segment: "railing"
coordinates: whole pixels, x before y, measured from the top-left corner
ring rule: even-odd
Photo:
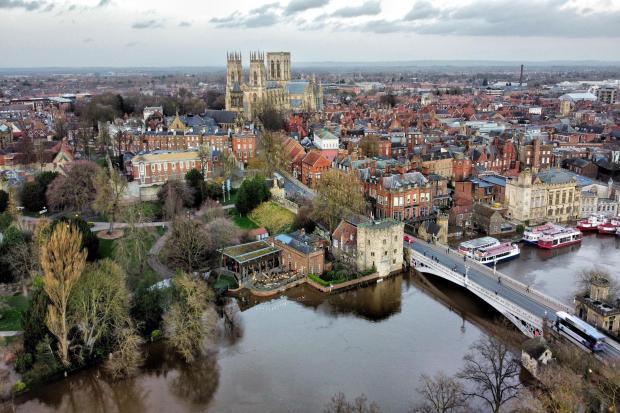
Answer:
[[[572,313],[573,309],[560,301],[532,288],[525,284],[509,276],[498,271],[495,272],[488,267],[471,259],[467,259],[468,265],[473,266],[482,273],[492,279],[497,280],[500,276],[502,282],[509,285],[513,290],[517,291],[523,295],[527,296],[540,303],[541,302],[553,309],[557,311],[564,311],[568,313]],[[446,249],[439,248],[435,245],[427,244],[433,249],[438,252],[445,254]],[[450,248],[450,253],[463,257],[463,254],[455,250]]]
[[[486,297],[486,301],[490,303],[495,302],[508,310],[511,314],[537,328],[542,329],[543,321],[541,318],[525,310],[511,301],[504,298],[496,293],[486,288],[479,285],[474,281],[466,277],[462,274],[434,261],[430,258],[416,251],[412,251],[415,255],[415,260],[424,266],[439,271],[456,279],[458,284],[463,285],[470,290],[483,299]]]

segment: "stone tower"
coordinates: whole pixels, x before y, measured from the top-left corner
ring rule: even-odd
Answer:
[[[566,99],[560,101],[560,115],[563,116],[567,116],[570,114],[571,108],[571,104],[570,100]]]
[[[268,52],[267,55],[267,64],[268,80],[280,82],[286,82],[291,80],[290,59],[290,52]]]
[[[225,103],[226,110],[239,112],[242,111],[244,106],[242,86],[244,82],[243,77],[242,59],[240,53],[232,52],[234,53],[227,53],[227,77]]]
[[[266,85],[266,76],[264,62],[264,54],[260,52],[253,52],[250,56],[250,73],[249,86],[257,88],[264,88]]]
[[[590,284],[590,297],[594,300],[603,301],[607,301],[609,297],[610,285],[609,281],[605,278],[601,276],[596,276],[591,279]]]

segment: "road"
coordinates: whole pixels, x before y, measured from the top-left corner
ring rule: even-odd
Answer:
[[[284,188],[286,193],[288,197],[292,197],[296,195],[299,195],[309,200],[313,200],[316,194],[315,191],[309,188],[293,177],[290,174],[279,171],[277,172],[283,177],[284,183]]]
[[[427,256],[436,258],[438,262],[449,269],[456,268],[457,273],[464,274],[468,266],[467,275],[469,280],[497,294],[540,318],[546,318],[553,323],[556,318],[555,313],[562,309],[559,302],[555,303],[547,303],[542,299],[543,295],[537,292],[524,290],[519,286],[518,282],[506,275],[498,272],[494,275],[493,270],[469,259],[465,262],[462,255],[454,250],[436,246],[417,239],[413,244],[405,243],[405,247],[411,248]],[[620,344],[614,342],[609,339],[604,348],[599,354],[603,359],[620,359]],[[500,276],[500,282],[497,281]]]

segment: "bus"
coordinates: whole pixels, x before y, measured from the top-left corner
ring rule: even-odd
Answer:
[[[603,350],[605,339],[605,335],[589,324],[582,320],[565,312],[560,311],[556,313],[555,327],[558,332],[567,336],[575,340],[586,347],[595,352]]]

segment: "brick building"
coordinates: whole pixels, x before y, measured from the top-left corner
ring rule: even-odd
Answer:
[[[523,144],[519,146],[518,157],[522,169],[530,169],[535,172],[536,172],[542,169],[550,168],[553,164],[553,144],[543,144],[538,138],[532,139],[531,144]]]
[[[310,187],[315,188],[320,180],[322,175],[331,168],[331,162],[318,151],[309,151],[304,157],[301,162],[301,182]]]
[[[281,250],[281,267],[286,270],[292,270],[304,275],[311,274],[322,274],[325,270],[324,250],[323,245],[316,235],[307,234],[302,230],[287,234],[279,234],[273,238],[275,247]]]
[[[192,169],[201,169],[201,163],[197,151],[156,151],[151,153],[135,156],[132,160],[132,169],[134,181],[146,186],[155,185],[162,185],[170,179],[184,179],[185,174]],[[212,166],[207,165],[207,171],[212,170]]]
[[[428,179],[418,172],[411,172],[398,175],[371,177],[365,180],[364,185],[364,193],[372,202],[374,215],[378,218],[392,218],[399,221],[413,219],[426,216],[432,213],[433,209],[432,187]]]
[[[253,134],[236,134],[232,136],[232,151],[237,161],[246,164],[253,158],[256,156],[256,136]]]

